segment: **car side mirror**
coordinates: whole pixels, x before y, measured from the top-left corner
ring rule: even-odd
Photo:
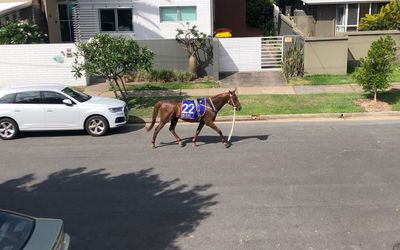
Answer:
[[[62,103],[63,101],[63,105],[64,104],[68,106],[72,106],[73,104],[73,102],[69,99],[63,99]]]

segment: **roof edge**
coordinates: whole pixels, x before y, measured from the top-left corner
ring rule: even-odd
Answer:
[[[8,7],[0,8],[0,17],[8,14],[31,6],[32,4],[32,0],[25,0],[21,1],[13,1],[3,2],[5,1],[0,2],[0,6],[3,4],[9,4],[10,6]]]

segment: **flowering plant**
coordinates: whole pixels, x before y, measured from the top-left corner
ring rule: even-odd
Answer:
[[[0,27],[0,44],[24,44],[41,43],[45,40],[47,36],[40,31],[38,26],[24,21],[10,21]]]

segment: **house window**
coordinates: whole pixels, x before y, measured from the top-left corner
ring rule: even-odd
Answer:
[[[102,32],[116,32],[133,31],[132,13],[132,9],[100,9],[100,28]]]
[[[379,12],[381,9],[381,8],[387,4],[389,3],[371,3],[371,14],[375,14]]]
[[[197,18],[197,14],[196,7],[194,6],[189,6],[187,7],[160,7],[160,21],[163,22],[196,22]]]
[[[72,15],[73,13],[73,9],[75,6],[75,4],[69,3],[65,4],[59,4],[58,7],[59,21],[60,25],[61,41],[64,42],[74,42],[74,34],[73,19]]]
[[[358,26],[362,18],[367,14],[376,14],[385,3],[361,3],[359,4],[344,4],[336,5],[336,32],[341,32],[356,31],[358,30]]]

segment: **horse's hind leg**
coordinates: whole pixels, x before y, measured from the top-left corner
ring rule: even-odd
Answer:
[[[231,146],[231,143],[230,142],[226,140],[221,131],[215,124],[214,122],[211,122],[206,125],[213,129],[220,135],[222,142],[227,148]]]
[[[151,143],[152,143],[152,147],[155,148],[156,148],[155,144],[156,138],[161,129],[165,126],[166,122],[162,120],[161,119],[157,127],[155,128],[153,136]]]
[[[192,145],[193,147],[197,146],[196,141],[197,143],[197,138],[198,136],[205,124],[204,121],[200,121],[200,122],[196,131],[192,140]]]
[[[175,130],[175,128],[177,124],[179,118],[175,117],[176,118],[172,118],[171,123],[169,129],[170,131],[174,136],[176,140],[177,145],[178,144],[182,147],[184,146],[181,139],[179,137],[176,133]]]

